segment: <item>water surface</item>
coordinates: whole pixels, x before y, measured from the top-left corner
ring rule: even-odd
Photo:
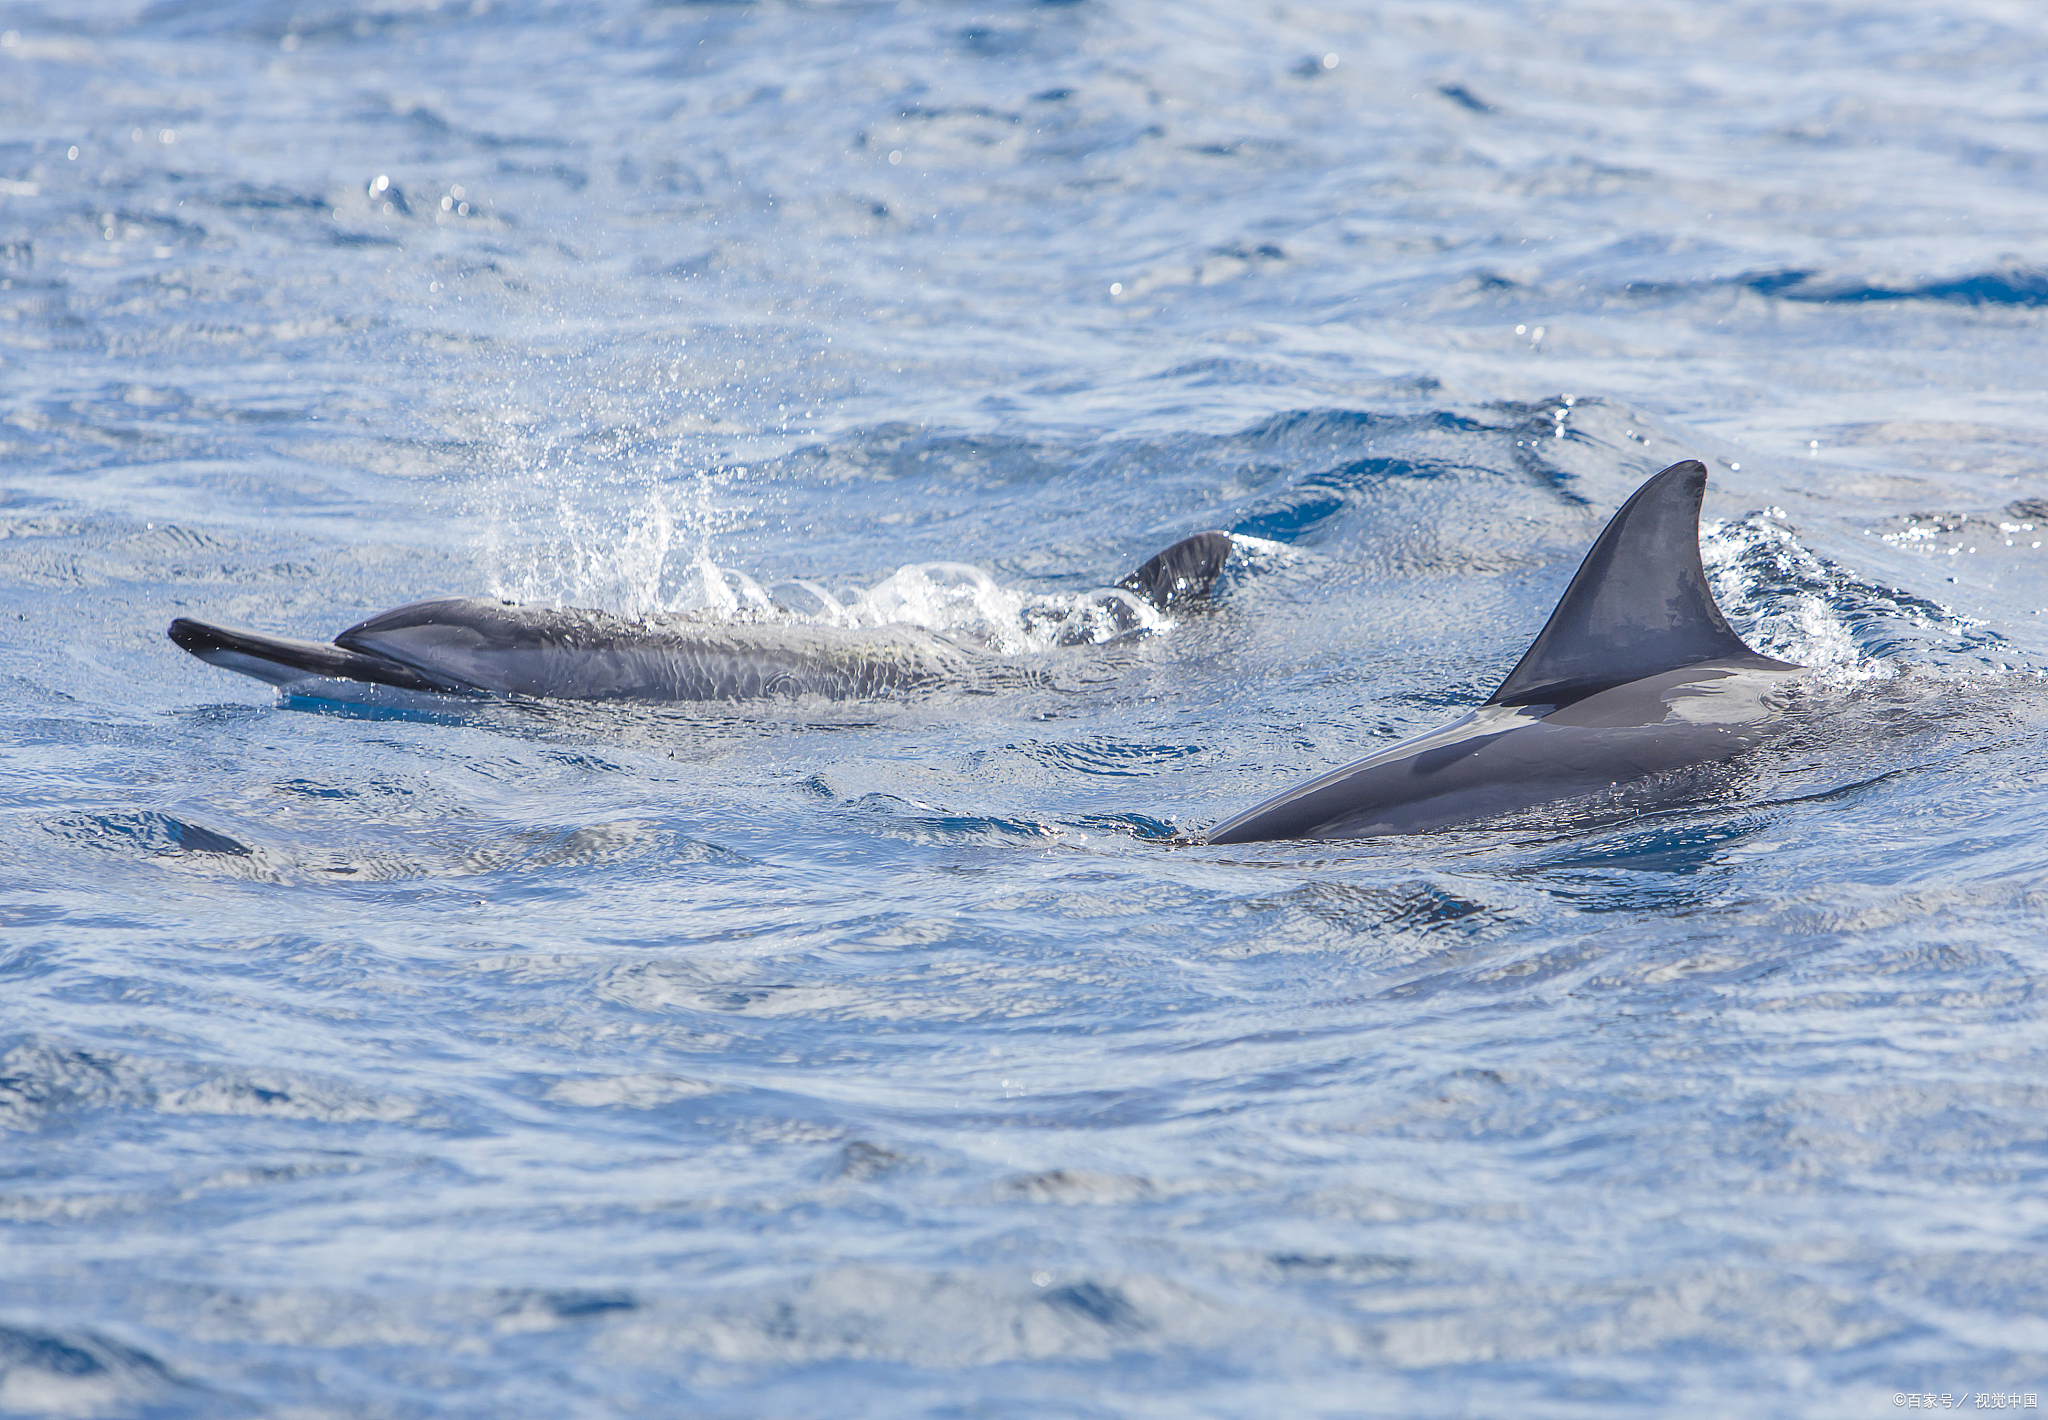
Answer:
[[[0,13],[0,1168],[0,1411],[41,1415],[1867,1415],[1920,1395],[2048,1391],[2044,1243],[2048,436],[2043,407],[2048,30],[2028,6],[1374,4],[1247,13],[1232,5],[12,1]],[[1703,544],[1724,608],[1759,648],[1812,664],[1799,735],[1673,803],[1363,843],[1189,847],[1185,834],[1482,701],[1537,631],[1602,519],[1651,471],[1692,455],[1713,469]],[[440,706],[275,694],[181,655],[162,635],[177,614],[322,639],[383,607],[442,591],[647,611],[749,614],[756,588],[801,614],[934,624],[1029,671],[1001,693],[743,707]],[[1257,537],[1208,610],[1106,645],[1054,646],[1030,608],[1071,607],[1177,537],[1212,526]]]

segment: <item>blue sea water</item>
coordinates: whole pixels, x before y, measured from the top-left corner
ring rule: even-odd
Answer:
[[[44,1416],[1856,1416],[2048,1390],[2048,16],[2031,3],[1806,3],[663,3],[638,0],[0,0],[0,1413]],[[1680,801],[1369,842],[1190,847],[1186,834],[1483,699],[1535,634],[1601,521],[1649,471],[1691,455],[1713,468],[1703,545],[1724,608],[1757,646],[1811,665],[1800,733]],[[625,708],[285,695],[186,658],[162,634],[175,615],[322,639],[374,611],[438,591],[650,611],[928,624],[1017,666],[1017,682],[876,703]],[[1214,603],[1140,638],[1058,647],[1045,624],[1179,536],[1212,526],[1256,536]]]

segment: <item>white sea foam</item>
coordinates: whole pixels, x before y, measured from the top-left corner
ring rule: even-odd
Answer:
[[[1798,664],[1868,676],[1888,675],[1907,662],[1927,670],[1972,674],[2003,667],[2012,654],[2004,642],[1981,622],[1955,614],[1910,593],[1872,583],[1805,546],[1773,509],[1704,526],[1701,535],[1702,560],[1717,601],[1737,632],[1757,650]]]

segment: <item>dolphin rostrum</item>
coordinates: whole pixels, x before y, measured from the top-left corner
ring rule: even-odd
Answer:
[[[1733,631],[1713,599],[1702,565],[1697,533],[1708,470],[1699,461],[1684,461],[1653,475],[1617,512],[1599,536],[1541,633],[1488,701],[1462,719],[1295,787],[1221,824],[1205,837],[1212,845],[1281,839],[1340,839],[1431,831],[1598,792],[1655,774],[1731,759],[1760,743],[1776,713],[1764,696],[1801,667],[1753,652]]]
[[[851,628],[822,624],[676,617],[642,622],[597,611],[537,607],[479,598],[442,598],[411,603],[363,621],[324,643],[281,638],[178,617],[168,628],[171,641],[204,661],[282,686],[317,678],[357,681],[442,694],[494,693],[553,698],[724,701],[803,696],[858,699],[1003,680],[996,660],[954,640],[910,627]],[[1093,603],[1118,632],[1139,626],[1138,601],[1162,613],[1206,598],[1236,544],[1225,532],[1204,532],[1184,539],[1146,561]]]

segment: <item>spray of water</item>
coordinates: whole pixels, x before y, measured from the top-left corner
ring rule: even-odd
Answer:
[[[1868,582],[1803,545],[1775,507],[1734,520],[1705,525],[1701,537],[1702,558],[1715,595],[1732,626],[1754,648],[1772,656],[1853,676],[1887,676],[1905,667],[1978,673],[2004,665],[2011,653],[2002,638],[1982,624],[1907,593]]]
[[[1088,593],[1033,594],[1002,586],[976,567],[952,561],[905,565],[887,579],[845,600],[832,619],[853,626],[910,625],[970,641],[996,652],[1016,654],[1057,646],[1099,644],[1136,632],[1163,629],[1172,623],[1145,600],[1115,587]]]
[[[1170,626],[1172,621],[1148,602],[1116,587],[1083,593],[1034,593],[1003,586],[977,567],[953,561],[907,564],[872,586],[834,589],[801,575],[763,585],[743,571],[720,566],[711,554],[715,534],[731,521],[730,489],[746,470],[681,469],[669,463],[664,480],[612,472],[581,476],[557,458],[530,458],[505,465],[512,471],[501,485],[501,500],[484,521],[483,551],[493,594],[519,602],[603,607],[639,618],[762,621],[858,628],[912,626],[1002,654],[1022,654],[1057,646],[1094,644]]]

